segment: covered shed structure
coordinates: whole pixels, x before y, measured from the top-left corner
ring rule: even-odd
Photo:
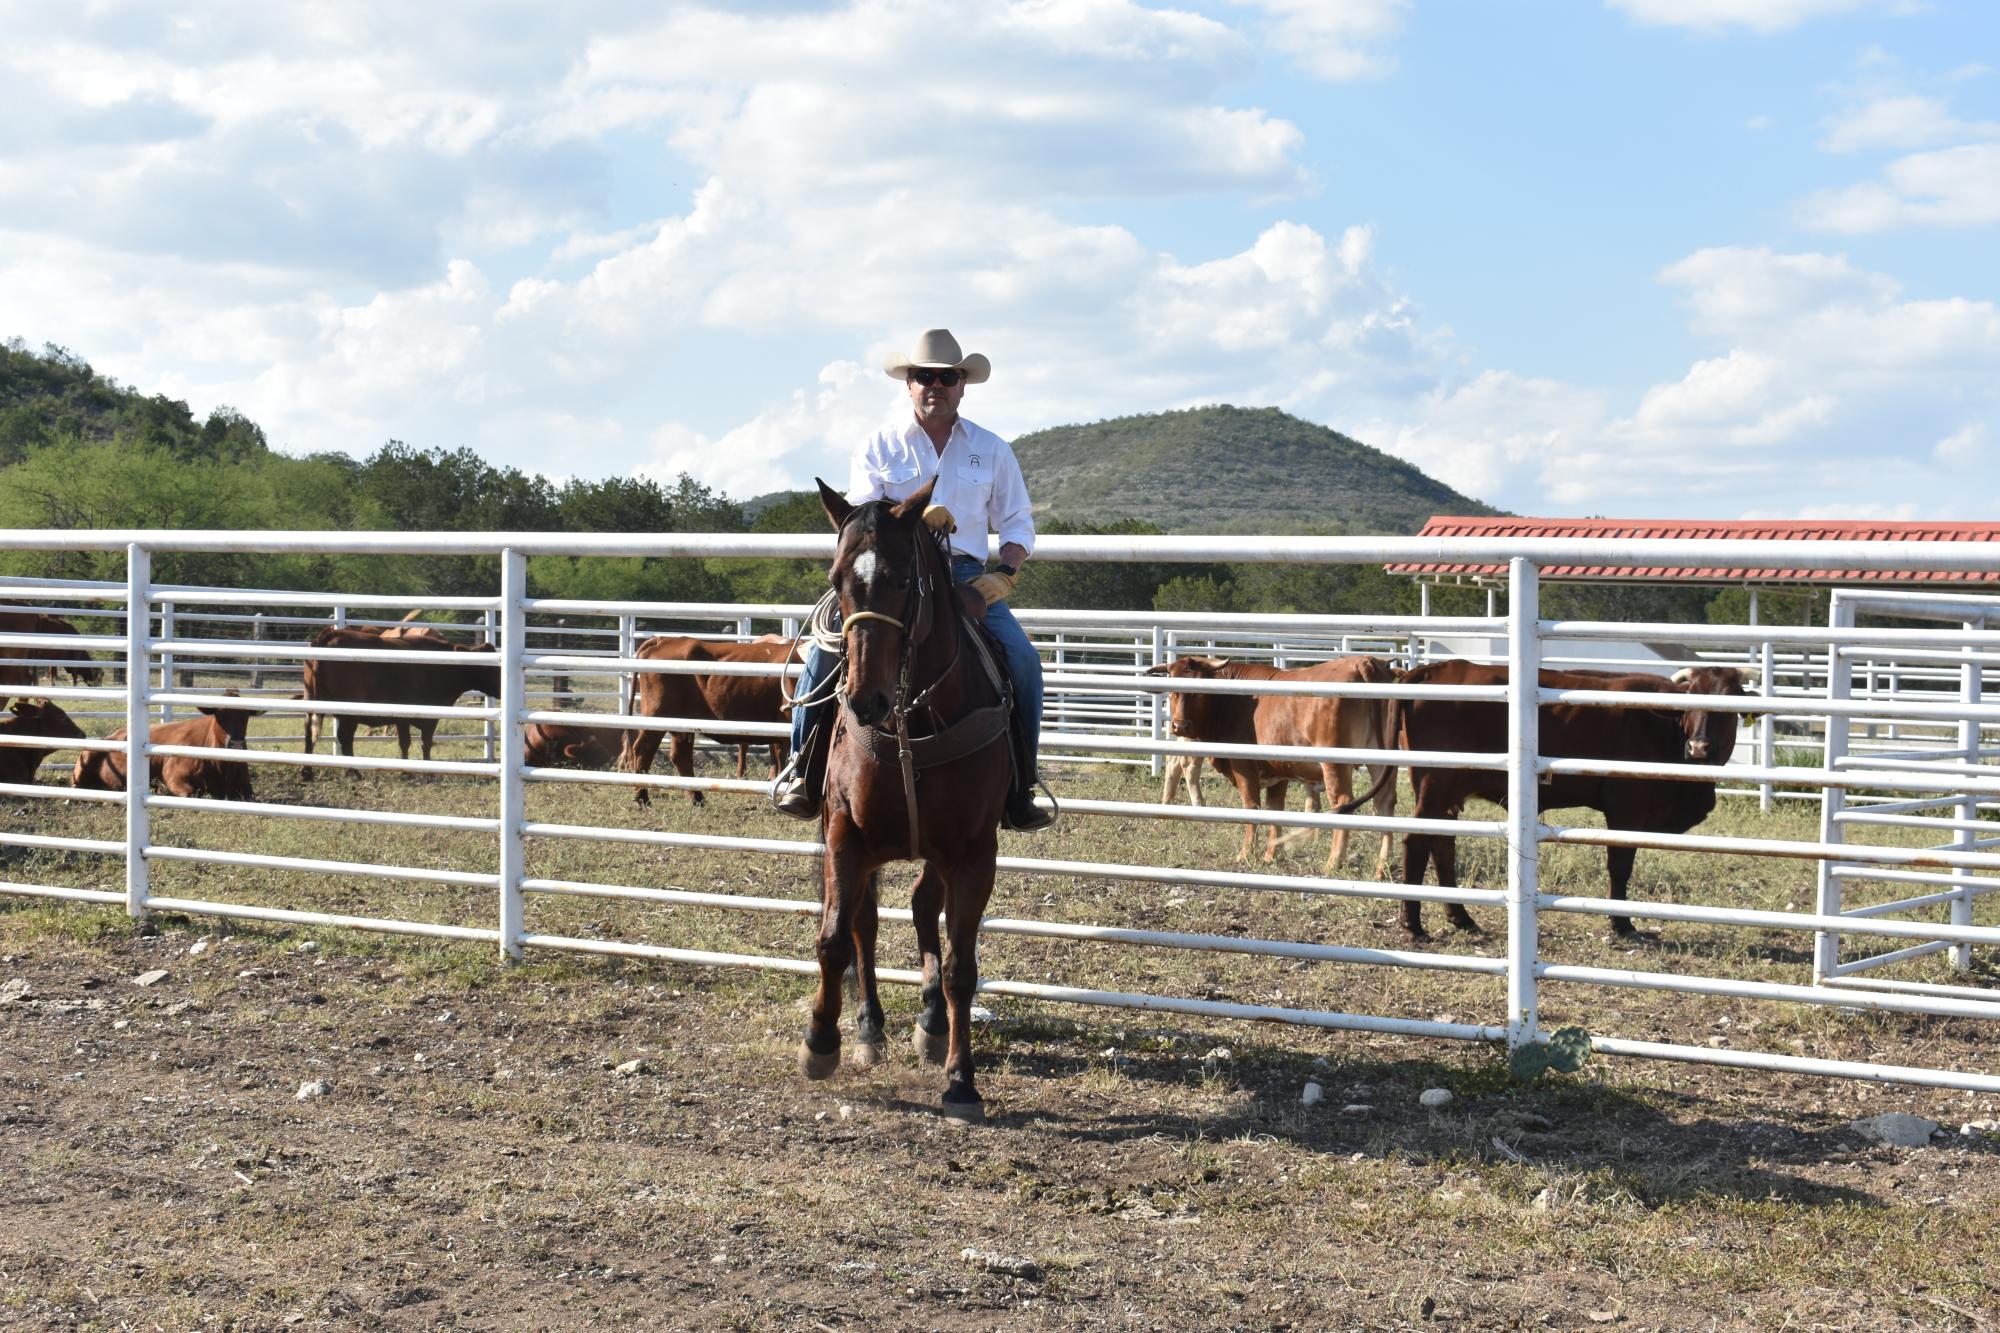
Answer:
[[[1418,535],[1424,537],[1489,537],[1797,541],[2000,541],[2000,522],[1955,522],[1788,520],[1672,520],[1487,516],[1431,516]],[[1689,565],[1630,568],[1606,566],[1551,566],[1540,570],[1541,582],[1620,584],[1742,586],[1750,592],[1751,623],[1757,623],[1758,589],[1909,586],[1935,591],[2000,591],[2000,576],[1962,571],[1834,571],[1761,567],[1709,567]],[[1488,589],[1489,605],[1508,577],[1505,565],[1404,563],[1385,566],[1388,572],[1417,579],[1424,592],[1426,615],[1429,588],[1443,584],[1479,586]]]

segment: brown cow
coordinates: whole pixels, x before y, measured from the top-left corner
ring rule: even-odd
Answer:
[[[60,707],[44,699],[18,699],[13,701],[9,715],[0,719],[0,736],[20,736],[79,739],[86,735]],[[32,784],[42,763],[61,746],[36,746],[0,745],[0,783]]]
[[[154,757],[149,764],[150,788],[176,796],[239,800],[253,800],[248,762],[178,755]],[[148,732],[150,744],[247,750],[246,732],[250,719],[263,715],[260,709],[200,707],[198,717],[153,725]],[[117,791],[127,790],[127,755],[119,751],[89,751],[80,756],[72,772],[72,785],[78,788]],[[122,741],[129,733],[121,727],[105,739]]]
[[[455,644],[430,629],[404,630],[393,636],[368,630],[327,627],[313,635],[311,646],[348,649],[428,652],[438,654],[438,663],[374,662],[355,660],[307,660],[303,668],[304,696],[307,700],[444,707],[452,705],[467,691],[499,696],[501,672],[490,643],[471,646]],[[421,738],[423,759],[432,758],[436,718],[395,719],[401,758],[409,758],[409,728],[414,725]],[[338,751],[352,757],[354,736],[364,719],[334,715]],[[303,748],[308,755],[315,750],[322,723],[321,715],[308,713]],[[313,770],[307,766],[301,776],[310,781]],[[470,654],[481,654],[484,660],[466,660]]]
[[[718,722],[785,722],[788,716],[781,677],[769,676],[697,675],[635,672],[632,687],[628,690],[625,711],[628,716],[712,719]],[[644,660],[780,664],[788,660],[791,642],[774,636],[748,642],[711,641],[675,636],[655,636],[640,646],[633,655]],[[625,773],[648,773],[660,746],[661,731],[633,729],[625,732],[618,767]],[[675,732],[671,734],[670,763],[681,777],[693,776],[693,733]],[[788,741],[774,740],[770,746],[774,770],[781,765],[789,748]],[[650,805],[649,792],[643,787],[636,792],[637,804]],[[728,734],[730,728],[718,726],[705,734]],[[694,804],[702,804],[702,792],[690,792]]]
[[[1236,695],[1176,693],[1170,699],[1171,730],[1183,739],[1218,744],[1386,749],[1383,701],[1287,695]],[[1267,680],[1276,682],[1389,683],[1394,673],[1378,659],[1358,655],[1291,670],[1219,658],[1188,656],[1147,672],[1185,679]],[[1281,809],[1287,781],[1323,784],[1333,800],[1346,802],[1352,793],[1352,765],[1212,758],[1208,762],[1236,787],[1246,809]],[[1372,794],[1378,815],[1395,814],[1395,783],[1378,781]],[[1330,873],[1346,855],[1348,830],[1334,829],[1325,873]],[[1387,877],[1392,838],[1384,833],[1374,872],[1377,878]],[[1246,824],[1239,861],[1247,860],[1254,836],[1254,824]],[[1276,826],[1270,828],[1264,860],[1272,861],[1278,842]],[[1375,776],[1393,775],[1393,768],[1375,770]]]
[[[29,647],[0,639],[0,707],[5,707],[10,697],[8,686],[33,686],[39,676],[52,676],[57,667],[33,667],[22,664],[28,662],[58,662],[74,683],[95,686],[101,678],[101,669],[91,664],[93,660],[88,652],[78,649]],[[66,620],[45,613],[0,611],[0,634],[79,635],[77,628]]]
[[[610,769],[620,758],[622,734],[611,727],[532,723],[524,729],[524,762],[531,767],[571,766],[586,769]]]
[[[1540,756],[1721,765],[1729,763],[1737,740],[1738,715],[1692,706],[1686,709],[1542,705],[1539,710]],[[1600,811],[1610,829],[1679,834],[1702,822],[1715,806],[1714,782],[1560,774],[1539,784],[1538,809],[1585,807]],[[1404,750],[1503,753],[1507,750],[1507,705],[1503,702],[1410,699],[1391,701],[1391,737]],[[1541,688],[1606,690],[1746,697],[1744,675],[1734,668],[1687,669],[1671,679],[1645,673],[1543,670]],[[1418,819],[1454,819],[1473,796],[1505,804],[1507,773],[1410,765]],[[1421,884],[1427,863],[1435,866],[1439,886],[1457,886],[1454,837],[1413,832],[1405,835],[1403,882]],[[1453,659],[1414,668],[1400,678],[1416,685],[1505,685],[1509,669]],[[1636,848],[1606,848],[1612,899],[1626,899]],[[1413,940],[1427,939],[1418,902],[1402,903],[1402,925]],[[1460,929],[1480,929],[1461,904],[1449,904],[1448,917]],[[1612,917],[1615,935],[1634,933],[1629,917]],[[1367,799],[1366,795],[1340,807],[1343,811]]]

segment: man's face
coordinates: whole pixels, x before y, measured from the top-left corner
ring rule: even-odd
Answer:
[[[965,390],[965,381],[961,373],[956,371],[931,371],[912,369],[907,378],[907,389],[916,414],[920,420],[927,422],[949,422],[956,419],[958,407]],[[949,386],[942,382],[947,378],[953,381]],[[924,384],[922,379],[930,379],[932,383]]]

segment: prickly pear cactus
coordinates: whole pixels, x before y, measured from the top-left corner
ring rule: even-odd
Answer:
[[[1533,1083],[1550,1070],[1565,1073],[1575,1073],[1587,1061],[1591,1049],[1589,1033],[1581,1027],[1572,1026],[1561,1029],[1551,1035],[1546,1042],[1532,1043],[1518,1048],[1510,1055],[1509,1068],[1513,1077],[1521,1083]]]
[[[1558,1030],[1550,1038],[1548,1044],[1548,1067],[1562,1073],[1574,1073],[1585,1063],[1591,1052],[1590,1036],[1582,1027],[1572,1026]]]

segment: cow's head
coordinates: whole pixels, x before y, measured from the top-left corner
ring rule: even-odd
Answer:
[[[1728,763],[1733,754],[1741,721],[1755,714],[1689,708],[1680,715],[1685,757],[1690,762],[1720,766]],[[1749,696],[1755,680],[1739,669],[1724,667],[1682,668],[1673,675],[1672,684],[1681,692],[1692,695],[1717,695],[1739,698]]]
[[[1212,656],[1183,656],[1171,662],[1150,667],[1143,674],[1181,679],[1215,679],[1223,674],[1229,659]],[[1212,696],[1173,692],[1168,695],[1168,734],[1175,736],[1184,736],[1200,728],[1199,721]]]
[[[570,727],[558,725],[539,725],[530,728],[526,737],[525,761],[530,767],[569,766],[587,769],[609,769],[620,755],[620,733],[600,727]]]
[[[465,663],[468,673],[466,689],[476,691],[497,699],[501,693],[500,667],[497,661],[488,664],[482,661]],[[482,642],[474,645],[450,644],[451,649],[458,653],[495,655],[499,651],[493,642]]]
[[[226,738],[224,748],[247,749],[247,729],[251,719],[263,715],[265,710],[225,706],[220,707],[200,706],[197,711],[214,719],[221,728]],[[238,697],[238,690],[231,688],[224,691],[227,696]]]
[[[23,734],[61,738],[82,738],[85,734],[61,708],[44,698],[24,699],[13,701],[10,711],[19,724]]]

